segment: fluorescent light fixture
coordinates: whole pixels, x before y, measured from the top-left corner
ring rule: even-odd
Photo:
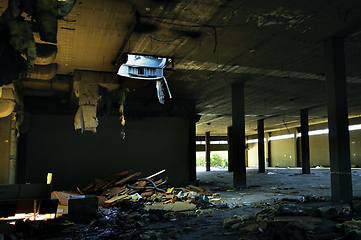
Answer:
[[[329,129],[323,129],[319,130],[309,131],[308,135],[309,133],[309,137],[310,136],[318,135],[327,134],[329,133]]]
[[[258,139],[249,139],[248,141],[247,139],[247,144],[256,143],[258,143]],[[264,138],[264,141],[267,141],[267,138]]]
[[[121,76],[135,79],[144,80],[156,80],[156,86],[158,98],[160,103],[164,104],[164,96],[162,82],[164,81],[168,91],[170,98],[172,98],[167,82],[163,74],[163,70],[171,60],[170,58],[157,57],[149,56],[136,55],[132,54],[127,54],[128,58],[126,63],[121,65],[119,69],[117,74]]]
[[[361,124],[356,124],[358,125],[353,125],[349,126],[349,131],[360,130],[361,128]]]
[[[309,131],[308,135],[311,136],[318,135],[327,134],[329,133],[329,129],[327,128],[328,129],[323,129],[319,130]],[[361,124],[355,124],[357,125],[352,125],[348,127],[349,131],[360,130],[361,130]],[[300,133],[298,133],[297,137],[301,137],[303,135]]]
[[[223,140],[219,141],[210,141],[210,144],[216,145],[221,144],[228,144],[228,141],[226,140]],[[196,145],[204,145],[207,143],[204,141],[196,141]]]
[[[247,139],[247,144],[256,143],[258,143],[258,139],[249,139],[248,141]]]
[[[294,134],[285,134],[287,135],[282,135],[271,137],[269,139],[270,141],[275,140],[287,139],[294,138]]]

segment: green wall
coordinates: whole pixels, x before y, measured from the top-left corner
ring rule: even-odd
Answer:
[[[274,140],[270,141],[270,166],[273,167],[277,166],[281,167],[290,166],[296,166],[296,161],[295,157],[301,158],[300,149],[300,144],[298,144],[298,150],[294,139],[284,139],[282,140]],[[320,135],[309,136],[310,152],[310,165],[314,167],[319,166],[330,167],[329,158],[329,151],[328,134],[322,134]],[[361,167],[361,130],[349,131],[350,139],[350,154],[352,167]],[[248,144],[249,149],[248,152],[248,158],[249,166],[258,166],[258,154],[257,143],[252,144]],[[326,122],[321,124],[313,125],[309,126],[309,131],[326,129],[328,127]],[[270,136],[277,136],[296,132],[294,129],[272,132]],[[361,124],[361,118],[349,119],[349,125]],[[253,139],[257,137],[253,135],[248,138]]]
[[[327,134],[323,134],[321,135],[309,136],[310,156],[310,166],[330,166],[329,153],[328,136]]]
[[[280,167],[295,166],[295,161],[296,157],[294,153],[295,153],[295,145],[293,137],[292,139],[286,139],[276,140],[270,141],[270,157],[271,167]]]

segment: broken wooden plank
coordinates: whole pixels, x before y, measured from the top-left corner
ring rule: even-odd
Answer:
[[[95,192],[105,187],[106,185],[107,187],[108,182],[102,179],[95,179],[94,182],[94,187],[93,191],[95,191]]]
[[[140,175],[141,173],[142,172],[137,172],[135,173],[134,173],[114,183],[113,186],[115,186],[123,184],[128,181],[135,177]]]
[[[150,190],[148,190],[144,191],[144,192],[140,194],[143,198],[148,197],[153,195],[154,191],[152,190],[148,191]]]
[[[59,199],[59,203],[62,205],[68,206],[68,201],[71,196],[80,196],[81,194],[76,193],[72,192],[58,191],[53,191],[53,192],[58,199]]]
[[[126,194],[118,196],[117,196],[103,202],[106,203],[111,203],[118,202],[122,200],[127,200],[132,198],[130,195]]]
[[[109,182],[115,179],[117,179],[131,172],[132,170],[128,171],[123,171],[115,173],[112,174],[104,178],[102,179]]]
[[[111,198],[115,196],[116,195],[117,195],[125,189],[125,186],[120,186],[122,187],[114,187],[110,188],[106,191],[104,195],[108,198]]]

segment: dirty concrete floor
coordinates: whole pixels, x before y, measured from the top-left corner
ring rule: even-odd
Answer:
[[[247,181],[248,187],[244,189],[232,189],[233,174],[213,167],[211,172],[201,171],[205,169],[198,169],[197,178],[201,186],[207,187],[214,191],[215,197],[221,199],[216,205],[220,208],[210,209],[199,209],[195,211],[183,213],[161,213],[166,216],[158,220],[149,222],[129,225],[123,221],[119,222],[117,211],[108,210],[111,214],[106,216],[101,213],[102,217],[87,225],[75,225],[55,230],[50,234],[41,233],[37,235],[22,239],[50,239],[55,240],[68,239],[174,239],[189,240],[193,239],[222,240],[245,239],[249,240],[258,239],[294,239],[287,237],[281,238],[274,235],[275,229],[270,228],[266,231],[253,234],[244,233],[230,228],[223,228],[222,220],[236,215],[242,216],[261,212],[265,207],[277,204],[291,205],[299,207],[318,207],[333,206],[340,212],[345,209],[349,208],[349,204],[345,204],[331,201],[330,176],[330,170],[326,168],[312,169],[311,174],[301,175],[301,168],[267,168],[265,173],[259,174],[257,169],[247,168]],[[311,239],[336,239],[341,236],[346,236],[344,232],[335,232],[333,237],[334,227],[337,222],[329,219],[322,219],[322,223],[313,231],[327,234],[331,233],[332,237],[316,238]],[[353,187],[354,196],[361,196],[361,184],[359,180],[361,176],[361,169],[352,169]],[[310,195],[315,195],[315,201],[307,202],[292,201]],[[361,214],[347,215],[348,219],[361,219]],[[121,234],[113,229],[123,229]],[[227,204],[231,208],[222,208]],[[300,239],[310,239],[308,238],[296,238]],[[326,199],[320,202],[319,199]]]
[[[266,173],[258,173],[258,168],[247,168],[247,189],[234,189],[234,191],[230,191],[233,187],[233,173],[223,169],[212,167],[210,172],[206,172],[204,167],[197,167],[197,178],[202,186],[215,190],[220,189],[226,191],[220,191],[221,202],[238,205],[242,205],[249,204],[260,201],[278,198],[299,198],[306,195],[313,195],[331,198],[331,191],[330,168],[311,168],[311,174],[302,174],[302,168],[266,168]],[[354,167],[351,171],[352,175],[353,189],[353,196],[361,196],[361,169]]]

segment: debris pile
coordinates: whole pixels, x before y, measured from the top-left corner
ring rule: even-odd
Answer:
[[[98,198],[98,205],[106,208],[118,206],[122,201],[139,202],[147,206],[148,209],[172,211],[186,211],[195,209],[197,207],[204,208],[213,207],[215,204],[210,203],[219,201],[209,189],[201,186],[189,185],[186,187],[177,187],[166,186],[167,178],[163,179],[154,179],[166,170],[163,170],[145,178],[137,178],[142,174],[139,172],[131,173],[131,171],[118,172],[102,179],[95,179],[94,181],[82,188],[77,187],[78,193],[70,192],[54,192],[55,196],[58,198],[61,205],[68,206],[68,199],[78,195],[96,195]]]
[[[276,202],[272,205],[268,203],[255,207],[263,207],[261,211],[255,214],[245,215],[235,215],[222,221],[223,227],[229,231],[236,231],[241,234],[247,234],[251,237],[246,239],[253,239],[252,236],[256,239],[278,239],[282,240],[291,239],[303,240],[314,239],[351,239],[356,240],[361,239],[361,220],[354,219],[361,219],[360,212],[356,212],[349,207],[344,206],[339,210],[332,206],[321,206],[310,205],[313,207],[291,204],[286,199]],[[310,202],[320,204],[321,200],[312,196],[305,196],[295,203],[300,204],[305,203],[305,198],[309,204]],[[354,200],[353,205],[358,205]]]

